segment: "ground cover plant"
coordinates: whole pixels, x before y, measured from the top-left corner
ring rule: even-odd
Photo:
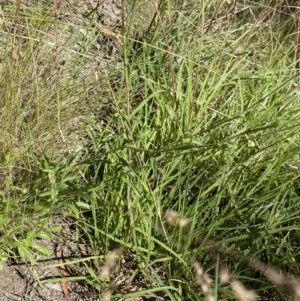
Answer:
[[[1,6],[0,82],[1,125],[0,150],[0,213],[1,227],[0,252],[3,269],[25,266],[32,272],[34,281],[40,288],[58,282],[61,286],[60,300],[81,298],[85,300],[254,300],[286,300],[300,297],[299,266],[299,216],[300,212],[299,151],[300,108],[299,73],[299,3],[295,1],[164,1],[120,1],[119,23],[110,26],[101,23],[102,16],[95,22],[92,9],[79,17],[64,17],[69,8],[60,3],[12,1]],[[58,269],[59,273],[52,277],[41,277],[39,266],[46,263],[47,270]],[[55,300],[49,297],[33,296],[31,300]],[[75,285],[80,285],[81,291],[75,294]]]

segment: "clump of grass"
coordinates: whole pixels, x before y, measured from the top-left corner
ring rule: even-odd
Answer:
[[[103,87],[101,91],[105,94],[106,78],[104,70],[108,70],[107,64],[115,64],[100,56],[102,49],[92,52],[93,48],[97,42],[96,29],[92,29],[88,20],[75,23],[67,22],[54,18],[61,13],[57,7],[53,12],[53,6],[37,5],[33,6],[26,2],[17,1],[13,4],[3,6],[1,18],[1,29],[2,45],[0,49],[3,59],[1,63],[1,121],[3,132],[0,142],[0,155],[3,159],[6,153],[11,153],[17,162],[25,164],[35,159],[28,154],[33,152],[45,154],[59,163],[63,158],[80,145],[90,119],[101,104],[97,98],[99,79],[97,72],[102,70],[101,83]]]
[[[274,276],[281,270],[288,274],[299,275],[297,263],[298,254],[299,176],[299,116],[298,65],[297,52],[299,31],[288,32],[284,30],[296,20],[292,17],[281,18],[283,2],[246,3],[227,8],[216,1],[205,2],[196,0],[188,3],[165,1],[151,7],[147,12],[153,12],[153,17],[147,30],[141,25],[139,40],[134,38],[131,30],[125,31],[122,58],[124,69],[121,77],[114,83],[115,73],[111,72],[97,101],[104,103],[92,119],[80,157],[75,152],[62,164],[44,156],[38,158],[38,165],[27,160],[28,172],[22,183],[27,195],[15,205],[24,210],[33,206],[35,216],[40,213],[39,205],[45,203],[51,209],[48,214],[69,214],[76,222],[76,228],[90,246],[94,255],[103,255],[116,248],[125,250],[117,272],[112,270],[108,286],[95,271],[104,263],[99,259],[91,258],[93,264],[87,267],[89,273],[80,277],[98,291],[110,291],[110,299],[150,297],[167,300],[202,300],[195,282],[193,267],[196,262],[201,262],[202,276],[209,270],[215,277],[206,284],[210,298],[221,298],[228,291],[218,284],[218,261],[226,261],[229,269],[244,279],[245,287],[255,290],[255,294],[275,299],[286,298],[286,293],[270,284],[281,285],[264,270],[264,276],[257,265],[248,262],[264,262],[265,267],[274,267]],[[52,95],[64,95],[67,105],[71,90],[57,84],[53,90],[44,89]],[[61,82],[72,88],[81,65],[77,67]],[[12,204],[21,193],[17,188],[14,197],[2,196],[6,203]],[[35,85],[27,91],[40,91],[42,85],[35,76]],[[237,295],[242,285],[234,280],[230,283]],[[44,115],[37,115],[36,120],[49,123]],[[19,68],[16,72],[24,76],[26,69]],[[254,299],[254,293],[249,293],[248,301]],[[54,115],[62,111],[57,106]],[[200,266],[195,264],[200,278]],[[131,12],[138,13],[137,5]],[[41,107],[38,97],[35,103]],[[84,96],[86,90],[80,85]],[[107,105],[107,97],[112,100]],[[68,57],[67,64],[73,61]],[[31,60],[36,57],[30,53]]]

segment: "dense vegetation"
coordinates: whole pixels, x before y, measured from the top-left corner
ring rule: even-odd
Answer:
[[[57,221],[66,220],[71,224],[69,231],[78,233],[81,241],[91,249],[90,257],[72,259],[70,266],[77,272],[68,279],[84,281],[98,295],[110,291],[112,300],[151,296],[155,300],[203,300],[213,294],[216,300],[235,299],[227,280],[218,280],[226,268],[258,295],[269,300],[286,300],[288,295],[300,296],[297,280],[281,277],[279,281],[274,280],[278,271],[291,275],[299,276],[300,150],[299,29],[299,1],[220,1],[165,1],[127,2],[128,14],[120,29],[121,48],[110,57],[106,67],[90,66],[98,37],[107,34],[101,44],[112,42],[114,29],[98,31],[87,22],[79,25],[91,34],[81,36],[79,30],[69,33],[68,23],[55,19],[47,5],[18,9],[18,1],[1,12],[0,112],[1,116],[0,160],[0,249],[2,261],[27,260],[36,265],[36,253],[50,254],[47,248],[39,245],[39,241],[56,237],[66,240]],[[56,43],[69,34],[64,53],[57,47],[49,47],[50,43]],[[117,259],[109,259],[109,272],[104,274],[105,256],[114,250]],[[201,267],[211,276],[211,289],[205,289]],[[86,266],[79,278],[75,265],[80,262]],[[242,300],[253,300],[254,296],[250,294]],[[273,276],[265,271],[269,267],[274,272]],[[82,44],[71,51],[79,39]],[[286,287],[287,282],[294,283],[295,287]]]

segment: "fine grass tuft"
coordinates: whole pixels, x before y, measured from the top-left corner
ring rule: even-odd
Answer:
[[[155,300],[213,300],[225,299],[254,300],[258,297],[281,301],[291,296],[299,297],[298,237],[299,195],[299,131],[300,127],[298,42],[299,36],[297,3],[289,4],[284,1],[193,1],[148,1],[143,7],[139,1],[125,2],[128,9],[127,21],[115,37],[109,29],[108,40],[122,39],[122,49],[114,57],[110,56],[107,65],[94,65],[97,50],[93,48],[99,34],[84,18],[80,24],[82,30],[69,31],[68,24],[55,20],[47,7],[19,11],[13,6],[2,12],[1,21],[5,42],[0,51],[10,48],[12,54],[1,62],[1,126],[4,130],[0,139],[1,175],[1,252],[3,260],[26,258],[36,265],[35,253],[42,250],[32,250],[31,242],[47,236],[50,241],[59,231],[58,226],[47,226],[54,216],[69,219],[75,226],[69,231],[78,233],[80,239],[68,238],[75,243],[82,242],[91,249],[89,259],[77,257],[68,264],[77,272],[71,280],[80,280],[106,300],[141,300],[148,298]],[[74,46],[84,32],[79,49]],[[63,47],[46,47],[50,42]],[[77,267],[84,264],[84,271]]]

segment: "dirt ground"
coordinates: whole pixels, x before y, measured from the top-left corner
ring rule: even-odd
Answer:
[[[9,260],[4,265],[0,275],[0,301],[10,300],[43,301],[93,301],[100,300],[97,293],[83,281],[70,281],[67,286],[67,291],[68,299],[62,289],[63,285],[62,281],[51,283],[55,279],[62,279],[64,276],[78,276],[75,270],[67,267],[62,263],[70,260],[75,261],[80,258],[92,256],[91,248],[87,247],[88,243],[84,243],[75,231],[71,231],[67,228],[72,228],[70,221],[63,218],[56,218],[55,221],[50,221],[51,226],[56,225],[61,226],[61,231],[50,240],[39,239],[33,243],[52,251],[52,254],[48,257],[35,253],[36,265],[30,264],[26,259],[16,260]],[[81,276],[89,273],[78,264],[76,265]],[[68,271],[66,275],[64,270]],[[48,284],[44,282],[48,280]]]
[[[43,286],[39,285],[38,281],[34,277],[34,271],[32,267],[27,265],[21,266],[13,266],[5,265],[4,269],[0,273],[1,276],[0,281],[0,301],[10,301],[14,300],[19,301],[23,300],[30,301],[63,301],[67,300],[72,301],[95,301],[100,299],[95,296],[89,297],[89,292],[84,292],[84,290],[81,291],[77,289],[70,290],[69,296],[68,300],[62,292],[61,283],[50,284]]]

